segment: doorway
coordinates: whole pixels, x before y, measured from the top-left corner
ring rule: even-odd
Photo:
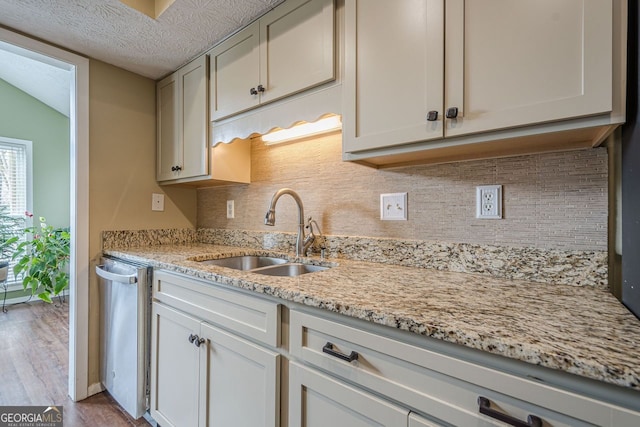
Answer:
[[[89,60],[80,56],[4,29],[0,27],[0,41],[16,47],[23,54],[33,59],[66,69],[71,73],[70,98],[70,213],[71,245],[69,300],[69,396],[75,401],[81,400],[89,396],[88,371],[88,351],[89,285],[89,176]]]

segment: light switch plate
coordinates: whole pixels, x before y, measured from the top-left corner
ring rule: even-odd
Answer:
[[[152,211],[164,211],[164,194],[154,193],[152,193]]]
[[[407,192],[403,193],[389,193],[380,195],[380,220],[407,220]]]
[[[227,219],[233,219],[235,215],[234,200],[227,200],[227,204],[226,215]]]
[[[476,218],[481,219],[502,219],[502,185],[485,185],[485,186],[476,186]]]

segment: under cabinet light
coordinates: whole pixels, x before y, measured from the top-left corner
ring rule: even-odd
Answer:
[[[291,141],[296,139],[305,138],[340,129],[342,125],[340,116],[335,115],[323,118],[315,122],[309,123],[307,122],[299,124],[287,129],[281,129],[262,135],[262,141],[267,145],[271,145]]]

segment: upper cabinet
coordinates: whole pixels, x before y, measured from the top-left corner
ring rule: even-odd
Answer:
[[[569,149],[580,143],[588,147],[598,138],[602,138],[613,127],[594,132],[576,132],[559,137],[561,132],[597,126],[610,126],[621,122],[620,114],[615,115],[614,94],[619,58],[614,57],[616,46],[624,46],[614,36],[614,0],[529,0],[514,2],[499,0],[474,1],[456,0],[402,0],[391,2],[383,0],[345,0],[345,78],[343,88],[343,149],[345,160],[358,160],[378,165],[406,163],[417,160],[447,160],[465,156],[514,154],[548,148]],[[555,134],[544,142],[538,137],[535,142],[530,135]]]
[[[208,129],[207,110],[207,71],[206,56],[201,56],[166,78],[157,83],[157,180],[162,181],[180,178],[189,178],[207,173],[207,133]]]
[[[498,0],[482,1],[447,0],[446,6],[444,111],[445,119],[445,136],[453,136],[604,113],[612,110],[612,2],[608,0],[531,0],[512,2]],[[457,107],[459,113],[456,119],[446,121],[446,110]]]
[[[288,0],[247,27],[215,47],[208,54],[210,58],[210,109],[213,122],[268,102],[299,92],[335,79],[335,23],[334,0]]]
[[[238,141],[231,144],[219,144],[215,147],[209,148],[208,90],[207,55],[203,55],[157,83],[157,155],[156,180],[165,184],[181,184],[194,186],[233,182],[246,183],[250,181],[250,141]]]

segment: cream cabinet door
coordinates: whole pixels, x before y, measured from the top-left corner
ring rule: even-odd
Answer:
[[[261,102],[268,102],[335,79],[334,0],[289,0],[284,3],[260,19],[260,83],[265,90],[261,94]]]
[[[487,132],[610,113],[613,105],[613,0],[493,0],[481,1],[459,0],[400,0],[392,2],[381,0],[345,0],[345,81],[343,87],[343,152],[356,154],[424,141]],[[394,154],[390,151],[378,151],[377,155]]]
[[[208,171],[208,112],[207,73],[207,58],[205,54],[198,58],[158,83],[157,92],[157,180],[162,181],[206,175]]]
[[[379,426],[392,427],[407,426],[408,420],[408,410],[401,408],[358,389],[291,361],[289,365],[289,427],[366,427]]]
[[[443,137],[444,1],[440,0],[347,0],[345,7],[345,80],[343,86],[344,111],[343,120],[343,146],[345,152],[356,152],[364,150],[385,147]],[[432,120],[426,119],[430,111]]]
[[[182,168],[178,177],[185,178],[208,174],[208,124],[207,61],[206,55],[202,55],[184,67],[179,71],[182,111]]]
[[[260,78],[259,33],[259,22],[255,22],[209,51],[210,63],[210,117],[212,121],[218,120],[259,105],[259,96],[258,87]]]
[[[466,0],[446,0],[445,67],[445,108],[458,107],[458,119],[446,120],[445,137],[454,136],[610,112],[612,108],[612,59],[613,9],[611,0],[527,0],[519,1],[497,0],[476,1]]]
[[[152,308],[151,370],[150,379],[151,393],[150,412],[152,417],[163,427],[174,426],[178,427],[187,426],[196,426],[198,422],[199,401],[200,353],[195,345],[191,342],[189,338],[198,334],[200,327],[200,322],[194,318],[161,304],[153,303]]]
[[[201,337],[208,341],[206,348],[201,354],[201,364],[206,370],[203,374],[203,380],[201,384],[201,408],[206,408],[201,414],[200,426],[233,426],[276,427],[280,426],[279,387],[279,375],[280,355],[203,322],[201,328]]]
[[[241,31],[210,50],[210,116],[212,121],[220,120],[235,114],[335,79],[335,25],[334,0],[288,0]]]
[[[157,113],[157,157],[156,176],[158,181],[173,179],[176,165],[182,164],[182,151],[179,143],[180,127],[179,119],[181,115],[179,111],[180,106],[178,98],[178,93],[177,72],[157,83],[156,89]]]

